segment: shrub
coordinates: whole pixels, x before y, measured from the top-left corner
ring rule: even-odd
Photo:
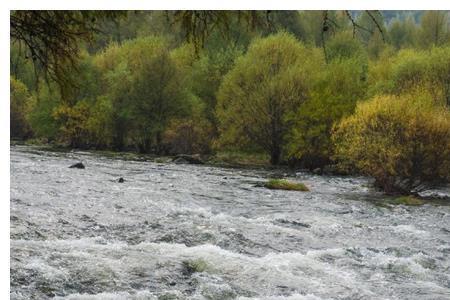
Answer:
[[[210,152],[210,144],[213,134],[212,126],[209,122],[203,119],[190,119],[175,119],[171,121],[163,136],[163,144],[169,149],[167,149],[170,154],[178,154],[182,153],[189,154],[200,153],[204,154]]]
[[[369,101],[358,104],[354,115],[342,120],[336,127],[333,134],[333,141],[336,147],[335,154],[341,165],[346,168],[355,167],[362,172],[375,178],[377,184],[387,192],[409,192],[416,182],[431,181],[448,181],[450,177],[450,112],[444,106],[436,105],[431,96],[423,92],[408,95],[394,96],[377,96]],[[398,182],[403,182],[399,186]]]
[[[89,117],[89,105],[85,101],[81,101],[73,106],[69,106],[64,104],[60,106],[54,110],[53,115],[54,119],[60,124],[58,135],[60,141],[64,143],[69,145],[74,148],[82,148],[87,146],[86,141],[86,137],[88,136],[87,125],[87,121]]]
[[[23,83],[16,79],[11,77],[10,80],[10,90],[11,94],[10,103],[10,121],[11,137],[25,139],[31,136],[32,134],[31,128],[27,119],[27,114],[28,114],[33,100],[28,91],[27,87]]]

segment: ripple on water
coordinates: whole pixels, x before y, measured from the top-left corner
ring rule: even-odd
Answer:
[[[77,299],[447,299],[450,294],[449,259],[450,206],[428,205],[424,207],[382,207],[375,205],[383,196],[371,190],[368,179],[314,176],[304,173],[293,175],[291,179],[305,182],[311,189],[310,193],[271,191],[255,186],[255,182],[261,182],[275,175],[272,171],[223,169],[210,167],[152,163],[107,158],[85,152],[55,153],[22,147],[11,147],[11,299],[39,298]],[[199,272],[185,272],[185,261],[202,261],[206,266]],[[74,170],[67,167],[75,161],[83,161],[87,169]],[[123,176],[126,181],[120,184],[115,180]]]

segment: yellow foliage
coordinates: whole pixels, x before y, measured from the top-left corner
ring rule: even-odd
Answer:
[[[369,101],[358,104],[354,115],[342,120],[334,130],[333,141],[336,147],[336,157],[345,167],[355,167],[364,173],[373,176],[386,191],[395,191],[396,187],[394,181],[399,178],[406,179],[411,183],[417,180],[424,181],[439,180],[450,181],[450,113],[447,107],[436,105],[429,93],[421,92],[397,96],[377,96]]]

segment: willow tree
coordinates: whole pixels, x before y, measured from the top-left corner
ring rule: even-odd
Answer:
[[[223,144],[244,147],[249,144],[256,145],[270,155],[272,164],[279,164],[286,142],[285,136],[292,126],[288,116],[302,104],[308,96],[310,82],[309,78],[312,71],[311,62],[314,56],[312,51],[306,48],[290,34],[281,33],[261,39],[255,40],[250,46],[245,56],[240,57],[231,71],[225,76],[218,93],[218,100],[217,111],[221,136],[220,140]]]
[[[11,11],[10,16],[10,32],[11,42],[15,43],[23,49],[23,55],[32,60],[37,70],[41,71],[52,80],[58,83],[64,96],[68,95],[74,84],[69,76],[77,66],[82,42],[91,42],[95,35],[99,30],[99,24],[107,19],[113,19],[125,16],[125,12],[115,11],[60,11],[54,10],[50,11],[38,10],[31,11],[22,10],[20,11]]]
[[[132,129],[135,132],[132,136],[140,152],[148,152],[152,147],[157,153],[161,152],[162,135],[168,124],[171,118],[181,116],[187,113],[189,104],[188,96],[182,71],[178,67],[173,57],[171,57],[169,49],[165,41],[158,38],[145,38],[136,42],[130,49],[128,65],[132,71],[131,84],[129,96],[131,101]]]
[[[112,44],[106,51],[96,57],[96,64],[103,74],[103,78],[99,83],[106,99],[104,99],[105,105],[110,107],[111,118],[110,122],[112,142],[115,148],[120,149],[132,145],[141,152],[160,151],[163,132],[172,118],[181,116],[188,113],[190,102],[186,80],[186,72],[180,62],[183,58],[175,55],[164,38],[151,36],[128,41],[121,45]]]

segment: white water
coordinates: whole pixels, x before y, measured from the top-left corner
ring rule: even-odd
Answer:
[[[82,152],[60,153],[40,151],[29,147],[13,146],[11,153],[11,299],[291,299],[313,300],[324,299],[450,299],[450,206],[433,203],[417,207],[395,206],[380,206],[384,196],[370,189],[368,179],[347,177],[323,177],[304,174],[292,175],[292,180],[302,181],[312,189],[308,193],[268,190],[254,185],[278,174],[266,171],[225,169],[203,166],[163,164],[112,159]],[[201,261],[205,266],[201,272],[189,273],[184,265],[185,261]],[[80,160],[86,164],[86,170],[68,169],[69,165]],[[119,177],[125,177],[125,183],[116,182]]]

